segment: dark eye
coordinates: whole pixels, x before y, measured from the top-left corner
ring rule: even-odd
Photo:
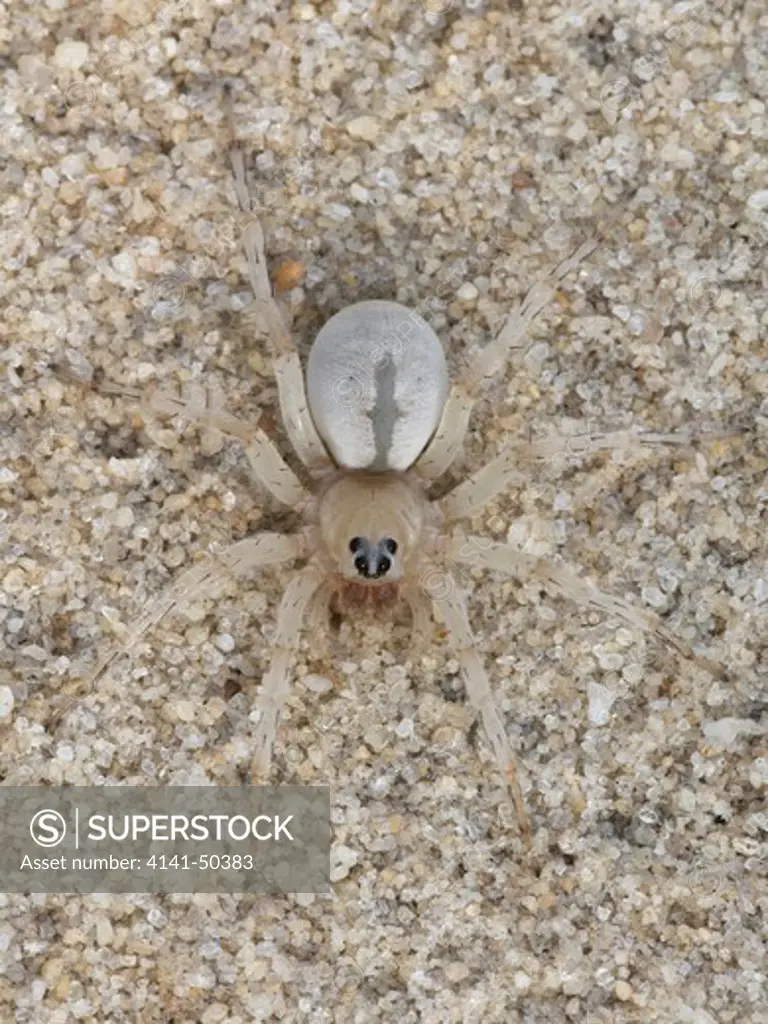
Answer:
[[[384,543],[385,548],[391,555],[395,555],[398,549],[397,542],[391,538],[387,538]]]
[[[377,570],[380,576],[384,574],[391,568],[391,560],[385,556],[381,556],[378,562]]]
[[[349,545],[349,550],[353,554],[361,548],[363,544],[363,539],[360,537],[355,537],[350,540]]]
[[[354,565],[357,571],[361,574],[365,575],[367,572],[367,559],[363,556],[357,556],[354,561]]]

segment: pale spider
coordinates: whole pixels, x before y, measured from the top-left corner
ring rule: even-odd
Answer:
[[[241,440],[255,476],[279,502],[302,512],[306,525],[294,534],[261,533],[240,541],[186,571],[127,630],[126,638],[103,657],[89,682],[94,683],[120,653],[131,649],[165,614],[209,590],[212,582],[225,576],[295,562],[305,563],[288,583],[279,606],[270,663],[259,693],[253,768],[257,775],[268,774],[280,714],[287,696],[291,664],[306,617],[319,630],[334,598],[346,610],[390,608],[403,598],[411,608],[415,633],[428,635],[432,609],[437,609],[462,670],[469,700],[479,713],[527,843],[531,833],[513,756],[483,663],[475,648],[462,591],[449,569],[436,588],[429,583],[434,568],[467,565],[540,581],[559,594],[618,617],[655,635],[682,655],[717,674],[721,667],[697,655],[653,614],[600,591],[570,569],[526,553],[509,544],[467,535],[455,525],[473,516],[520,477],[519,468],[523,462],[651,443],[690,443],[689,433],[593,432],[528,443],[512,443],[438,501],[428,498],[429,486],[449,468],[463,442],[472,410],[486,381],[502,373],[510,351],[522,345],[530,322],[549,303],[559,282],[598,247],[591,239],[534,285],[494,339],[468,365],[450,387],[442,345],[423,318],[394,301],[366,301],[345,308],[326,322],[310,350],[306,378],[283,311],[270,286],[262,228],[255,217],[246,227],[243,240],[255,305],[271,347],[283,425],[312,484],[301,482],[263,431],[226,413],[212,389],[182,398],[158,390],[147,394],[115,385],[102,390],[138,399],[148,415],[178,415]],[[231,104],[229,100],[232,164],[238,202],[250,214],[243,153],[234,145]]]

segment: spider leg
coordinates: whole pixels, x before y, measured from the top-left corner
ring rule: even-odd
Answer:
[[[329,582],[319,586],[313,595],[308,605],[306,613],[306,627],[308,634],[312,637],[313,653],[318,657],[324,660],[331,660],[334,653],[331,649],[330,638],[332,632],[331,625],[331,602],[333,595],[333,586]]]
[[[254,215],[247,185],[243,151],[236,145],[233,108],[231,91],[227,88],[225,94],[228,130],[230,137],[230,152],[236,193],[241,209],[251,217],[243,232],[243,244],[248,266],[248,272],[257,312],[260,316],[271,347],[282,419],[291,444],[304,465],[314,473],[321,473],[334,465],[313,423],[307,402],[303,372],[298,351],[289,331],[279,304],[274,297],[267,268],[263,227]]]
[[[411,659],[417,660],[427,653],[429,646],[429,641],[434,631],[430,603],[426,596],[423,587],[416,585],[409,585],[404,588],[403,597],[409,608],[412,620],[411,632],[412,640],[410,655]]]
[[[288,584],[278,609],[276,630],[272,643],[272,652],[267,673],[263,679],[256,711],[258,717],[254,741],[255,748],[252,765],[254,775],[265,776],[269,772],[278,720],[289,691],[288,677],[295,652],[298,648],[301,631],[307,607],[325,576],[317,565],[309,565],[294,576]]]
[[[523,552],[508,543],[491,541],[482,537],[455,534],[446,545],[445,556],[458,563],[501,572],[522,579],[536,578],[556,593],[585,607],[598,609],[622,619],[629,624],[651,634],[682,656],[716,677],[723,678],[726,670],[719,663],[696,655],[689,644],[666,627],[658,616],[638,607],[626,600],[603,592],[568,567],[555,564],[541,557]]]
[[[163,619],[175,610],[208,593],[215,584],[229,575],[240,575],[253,569],[276,566],[305,556],[305,541],[302,536],[271,533],[262,533],[237,542],[218,554],[208,554],[200,562],[183,573],[174,581],[128,626],[120,625],[117,630],[120,639],[103,655],[79,692],[71,695],[60,710],[54,714],[54,725],[64,718],[77,702],[90,692],[115,661],[123,654],[130,654],[141,640]]]
[[[447,398],[440,423],[431,441],[419,459],[416,468],[419,475],[425,482],[432,482],[445,472],[457,454],[465,438],[471,412],[487,380],[502,372],[510,352],[523,346],[528,328],[534,319],[551,301],[561,280],[597,249],[598,243],[594,237],[586,241],[569,257],[541,278],[531,287],[519,306],[509,315],[501,331],[469,364],[455,381]]]
[[[146,389],[107,382],[98,385],[72,376],[65,367],[60,367],[57,374],[65,380],[106,395],[114,395],[137,403],[146,416],[178,416],[206,429],[218,431],[243,443],[250,466],[257,480],[281,503],[291,507],[299,506],[309,501],[309,494],[300,481],[283,459],[276,447],[264,431],[256,425],[256,421],[244,421],[230,414],[224,409],[221,389],[216,382],[203,386],[196,383],[185,385],[180,395],[154,387]]]
[[[531,828],[517,774],[516,762],[507,737],[501,714],[496,703],[486,671],[478,654],[468,618],[463,595],[456,585],[446,588],[438,595],[432,596],[433,604],[441,611],[449,636],[449,641],[455,652],[463,673],[469,701],[481,716],[486,733],[494,752],[497,764],[516,810],[519,824],[526,845],[531,846]]]
[[[530,461],[545,460],[558,469],[601,451],[629,451],[651,445],[690,446],[695,442],[730,436],[728,432],[681,431],[669,433],[656,433],[629,429],[612,432],[591,430],[569,435],[556,435],[529,443],[515,442],[508,445],[493,459],[446,494],[438,503],[447,523],[475,515],[499,494],[512,485],[524,487],[530,483],[529,478],[519,472],[519,467]]]

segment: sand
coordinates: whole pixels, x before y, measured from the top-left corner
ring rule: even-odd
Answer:
[[[527,853],[439,624],[418,653],[406,625],[344,623],[337,658],[302,647],[276,751],[274,782],[331,783],[335,874],[331,895],[0,895],[0,1018],[20,1022],[370,1022],[765,1024],[768,727],[766,653],[766,258],[768,219],[767,17],[759,3],[403,3],[150,3],[49,1],[5,10],[0,173],[3,318],[0,764],[5,785],[240,784],[251,760],[252,711],[287,573],[269,573],[231,585],[159,625],[131,661],[124,659],[58,724],[55,710],[120,628],[202,553],[262,529],[293,529],[296,519],[251,481],[241,448],[176,421],[150,422],[125,400],[82,392],[54,376],[54,363],[138,388],[217,380],[237,416],[256,416],[288,456],[267,349],[253,313],[225,144],[221,82],[233,82],[236,115],[273,268],[302,262],[307,277],[288,297],[302,354],[325,319],[356,300],[386,297],[429,312],[454,371],[495,333],[529,286],[602,223],[603,247],[567,279],[531,331],[531,344],[492,384],[448,483],[483,465],[509,439],[608,427],[735,432],[685,449],[653,449],[540,465],[470,526],[578,567],[602,587],[657,613],[699,653],[726,667],[722,681],[609,616],[581,610],[518,581],[472,570],[465,580],[472,625],[516,751],[535,838]]]

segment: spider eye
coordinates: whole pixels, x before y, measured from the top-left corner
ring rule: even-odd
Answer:
[[[395,555],[398,549],[397,543],[394,539],[390,538],[386,538],[384,541],[384,547],[391,555]]]
[[[391,560],[386,556],[381,556],[378,561],[377,568],[377,574],[382,575],[386,574],[391,567]]]
[[[361,555],[354,559],[354,565],[357,571],[362,575],[366,575],[368,570],[368,566],[367,561],[365,557]]]
[[[363,538],[359,537],[353,537],[349,543],[349,549],[352,554],[356,553],[363,545]]]

